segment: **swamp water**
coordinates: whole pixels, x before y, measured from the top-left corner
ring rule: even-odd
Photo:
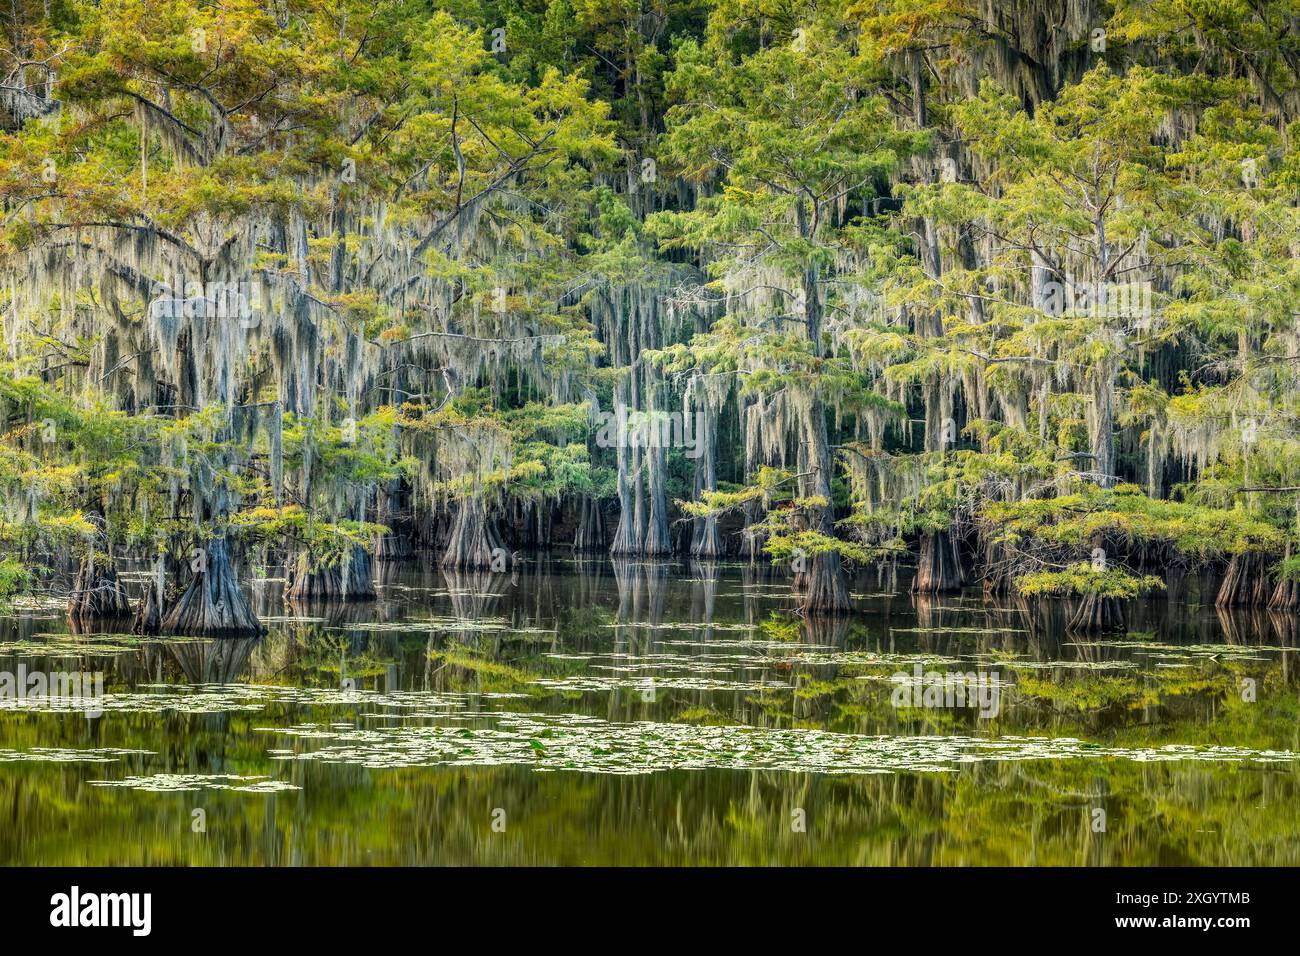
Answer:
[[[1159,598],[1132,605],[1129,635],[1105,639],[1067,634],[1063,607],[986,603],[979,593],[921,599],[859,579],[852,618],[811,622],[795,617],[786,577],[740,565],[551,560],[526,564],[513,574],[457,573],[385,564],[376,603],[288,609],[275,579],[249,586],[269,634],[253,641],[72,633],[57,606],[0,618],[0,673],[103,673],[104,694],[91,703],[58,693],[0,695],[0,863],[53,865],[610,864],[1129,865],[1300,864],[1300,619],[1288,613],[1222,611]],[[925,693],[922,686],[961,675],[996,695],[985,717],[977,700]]]

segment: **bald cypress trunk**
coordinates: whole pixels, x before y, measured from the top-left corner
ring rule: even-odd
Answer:
[[[814,390],[803,403],[804,459],[808,473],[800,482],[804,496],[824,500],[824,504],[807,508],[809,529],[830,537],[835,536],[831,486],[832,460],[826,420],[826,410],[819,393]],[[847,580],[838,552],[827,552],[809,556],[801,608],[805,613],[828,614],[846,613],[852,610]],[[816,266],[805,270],[802,288],[808,333],[815,355],[821,357],[821,305]]]
[[[960,591],[964,584],[964,574],[956,542],[952,534],[947,529],[922,534],[917,571],[910,590],[917,593],[948,593]]]
[[[805,428],[807,439],[807,465],[813,472],[806,481],[807,496],[825,499],[827,504],[808,507],[808,528],[832,538],[835,532],[830,489],[831,460],[824,407],[820,399],[814,397],[807,404]],[[828,552],[809,556],[803,587],[802,610],[806,613],[844,613],[852,609],[846,576],[837,553]]]
[[[124,587],[118,579],[109,557],[105,555],[97,562],[93,553],[83,559],[68,600],[68,616],[83,622],[126,618],[131,616],[130,602]]]
[[[1122,599],[1089,594],[1084,596],[1072,615],[1067,625],[1069,631],[1081,633],[1108,632],[1126,632],[1127,626],[1124,605]]]
[[[489,531],[485,506],[480,499],[471,497],[463,500],[459,504],[449,532],[446,548],[439,563],[443,568],[491,568],[493,556],[493,544],[489,537]]]
[[[162,621],[165,614],[165,557],[160,557],[155,567],[154,580],[150,581],[139,603],[133,623],[132,631],[136,634],[151,635],[160,633]]]
[[[630,473],[628,461],[631,456],[630,450],[620,445],[617,452],[617,483],[619,506],[619,520],[609,552],[615,556],[633,555],[639,553],[640,536],[637,529],[635,489]]]
[[[358,546],[354,546],[348,558],[331,567],[309,570],[310,555],[300,555],[299,565],[291,585],[284,597],[293,604],[317,600],[334,601],[355,601],[374,600],[376,596],[373,575],[373,564],[370,554]]]
[[[188,588],[162,621],[161,630],[167,634],[218,636],[257,636],[264,630],[240,589],[231,561],[227,539],[209,539],[205,546],[203,565],[196,571]]]
[[[616,447],[617,488],[619,504],[619,520],[610,549],[612,556],[639,555],[643,536],[640,475],[640,449],[629,447],[621,418]],[[631,384],[625,380],[615,388],[616,413],[621,413],[629,409],[634,397]]]
[[[666,490],[667,478],[667,452],[664,447],[655,447],[647,448],[649,508],[643,551],[646,556],[660,556],[672,554],[673,549],[668,523]]]
[[[695,519],[695,526],[690,551],[692,557],[703,559],[713,559],[723,556],[724,548],[716,517],[711,515],[704,518]]]
[[[1284,578],[1279,578],[1268,601],[1268,607],[1275,609],[1284,609],[1300,607],[1300,581],[1289,580]],[[1290,559],[1292,555],[1292,547],[1289,540],[1283,556],[1284,561]]]
[[[922,594],[959,592],[965,582],[965,575],[954,537],[948,529],[922,533],[919,544],[917,571],[912,582],[911,591]],[[923,446],[924,452],[940,455],[948,451],[956,439],[956,421],[951,399],[939,378],[931,376],[923,389],[925,424]],[[933,219],[926,218],[923,223],[922,265],[927,275],[936,280],[942,276],[943,266],[938,227]],[[918,335],[923,338],[940,338],[944,334],[942,317],[926,310],[916,315],[914,322]]]
[[[706,407],[700,417],[703,424],[702,433],[695,436],[700,445],[695,470],[695,493],[697,500],[702,493],[716,491],[716,466],[715,461],[713,409]],[[720,557],[724,551],[716,516],[710,515],[703,518],[694,518],[690,551],[692,557],[710,559]]]
[[[1274,595],[1275,587],[1268,572],[1269,559],[1267,555],[1256,552],[1244,552],[1232,556],[1216,595],[1215,604],[1222,607],[1243,605],[1248,606],[1267,606]]]
[[[402,503],[402,479],[391,479],[379,493],[380,509],[379,521],[390,529],[388,534],[378,536],[375,545],[374,559],[378,561],[406,559],[412,557],[414,553],[409,535],[406,530],[406,522],[402,521],[402,529],[398,528],[399,516],[403,514]]]
[[[589,494],[581,497],[578,520],[574,535],[573,550],[582,552],[587,551],[603,551],[607,545],[604,523],[599,501]]]
[[[1010,594],[1012,590],[1012,576],[1009,571],[1009,560],[1005,547],[986,538],[982,545],[984,565],[982,584],[986,594],[1000,596]]]
[[[755,530],[754,526],[759,522],[760,518],[759,512],[760,508],[759,503],[754,501],[747,501],[742,506],[743,523],[740,548],[741,555],[752,564],[756,563],[762,552],[765,536],[761,531]]]
[[[1287,609],[1300,607],[1300,582],[1292,580],[1279,580],[1270,598],[1268,606],[1275,609]]]

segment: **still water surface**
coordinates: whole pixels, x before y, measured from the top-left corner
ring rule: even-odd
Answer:
[[[102,716],[90,720],[76,699],[0,697],[0,863],[8,865],[650,864],[1095,865],[1300,864],[1300,626],[1293,614],[1223,612],[1199,606],[1187,593],[1133,605],[1128,636],[1102,639],[1067,635],[1060,607],[988,603],[977,593],[922,600],[866,577],[856,583],[856,615],[817,623],[794,617],[787,578],[739,565],[554,560],[528,564],[515,575],[454,573],[385,565],[377,603],[289,609],[274,578],[252,585],[269,634],[258,640],[146,639],[120,634],[72,634],[57,607],[0,619],[0,672],[103,671]],[[970,675],[996,696],[996,715],[900,696],[899,672],[913,679],[920,673]]]

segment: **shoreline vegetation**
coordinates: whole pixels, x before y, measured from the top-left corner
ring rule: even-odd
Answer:
[[[17,0],[0,22],[0,608],[55,594],[76,626],[124,620],[137,635],[252,636],[266,631],[248,595],[252,577],[284,576],[287,606],[374,600],[383,567],[420,557],[456,574],[508,573],[539,552],[777,564],[807,618],[852,615],[851,576],[868,570],[923,597],[969,589],[1029,607],[1064,601],[1069,633],[1125,633],[1130,600],[1149,594],[1286,613],[1300,607],[1300,207],[1300,28],[1282,0],[1213,9],[1176,0],[838,1],[774,6],[761,0],[592,4],[581,0],[202,4],[194,0]],[[127,567],[146,572],[128,593]]]

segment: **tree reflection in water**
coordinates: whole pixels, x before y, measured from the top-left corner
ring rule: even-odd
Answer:
[[[269,633],[257,639],[209,640],[70,633],[56,618],[3,620],[0,669],[104,670],[110,694],[252,684],[250,709],[112,711],[100,720],[30,708],[0,710],[0,749],[113,748],[148,751],[106,763],[7,762],[0,771],[0,805],[13,808],[13,824],[0,832],[0,861],[7,863],[394,863],[1260,864],[1300,863],[1299,769],[1288,759],[1148,760],[1086,756],[1051,741],[1070,737],[1126,753],[1152,753],[1169,744],[1291,751],[1298,719],[1297,624],[1289,613],[1197,606],[1197,581],[1184,583],[1178,602],[1155,597],[1129,607],[1130,633],[1121,639],[1070,634],[1065,604],[988,599],[975,588],[950,596],[883,591],[874,572],[856,582],[857,614],[838,618],[798,617],[783,570],[768,565],[585,559],[516,565],[507,572],[440,570],[382,562],[377,567],[378,602],[284,606],[273,583],[253,591]],[[839,775],[764,768],[774,753],[726,754],[740,769],[658,769],[648,773],[564,772],[559,736],[526,740],[519,762],[375,768],[336,752],[327,760],[276,760],[325,746],[327,741],[282,732],[312,723],[333,733],[391,734],[449,727],[478,741],[512,714],[530,714],[568,728],[640,725],[645,745],[657,754],[698,727],[818,732],[904,742],[1044,738],[1047,756],[1031,760],[958,760],[937,769]],[[996,673],[1007,688],[997,717],[981,720],[972,709],[893,708],[890,676],[918,661],[927,669]],[[87,786],[88,781],[163,774],[264,776],[299,788],[273,794],[210,790],[170,793]],[[208,830],[200,839],[187,826],[193,806],[207,809]],[[493,808],[506,809],[505,833],[490,828]],[[1090,826],[1097,808],[1107,811],[1104,834]],[[615,769],[618,754],[593,755]]]

